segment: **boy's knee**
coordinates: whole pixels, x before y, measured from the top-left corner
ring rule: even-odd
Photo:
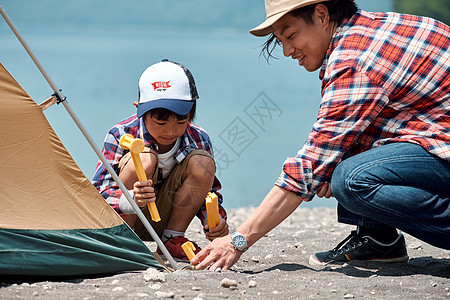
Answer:
[[[186,169],[186,176],[193,176],[199,179],[208,179],[214,178],[215,174],[216,167],[213,158],[203,155],[192,155],[189,160]]]

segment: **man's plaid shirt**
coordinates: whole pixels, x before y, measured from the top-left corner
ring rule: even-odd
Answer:
[[[296,193],[302,200],[309,201],[323,184],[330,181],[333,170],[341,160],[345,152],[356,154],[381,145],[394,142],[406,142],[418,144],[430,153],[450,162],[450,30],[449,26],[429,18],[391,13],[370,13],[359,10],[353,17],[339,26],[333,36],[319,75],[322,82],[322,98],[317,120],[305,144],[295,157],[288,157],[276,185]]]

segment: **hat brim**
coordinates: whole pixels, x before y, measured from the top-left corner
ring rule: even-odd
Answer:
[[[258,26],[250,30],[249,32],[254,35],[259,37],[266,36],[272,33],[273,32],[272,25],[281,18],[288,13],[296,9],[313,4],[321,2],[330,1],[328,0],[311,0],[298,4],[297,4],[287,8],[287,9],[272,15],[266,18],[266,20]]]
[[[168,99],[157,99],[159,100],[154,100],[143,103],[138,103],[137,114],[138,118],[142,117],[145,113],[152,109],[159,108],[163,108],[171,111],[179,115],[183,116],[188,114],[191,110],[195,101],[196,100],[186,101],[188,100]]]

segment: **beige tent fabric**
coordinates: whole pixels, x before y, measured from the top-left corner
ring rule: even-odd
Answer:
[[[122,224],[122,220],[106,202],[78,167],[53,130],[44,115],[41,109],[21,87],[0,63],[0,216],[0,228],[31,229],[83,229],[106,228]]]

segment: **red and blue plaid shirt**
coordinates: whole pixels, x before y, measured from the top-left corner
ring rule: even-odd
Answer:
[[[106,136],[102,152],[114,170],[118,173],[119,160],[129,151],[119,146],[120,137],[125,134],[129,134],[136,138],[140,138],[145,142],[145,146],[158,153],[158,148],[155,139],[151,136],[146,127],[142,118],[138,118],[134,115],[112,127]],[[180,149],[175,153],[174,158],[178,164],[188,155],[190,151],[197,149],[202,149],[207,151],[213,156],[213,149],[211,141],[205,130],[190,122],[185,132],[181,137]],[[120,214],[124,214],[119,207],[120,199],[123,194],[101,161],[99,159],[93,178],[92,183],[113,209]],[[219,212],[221,217],[226,219],[226,212],[222,205],[223,200],[222,195],[217,191],[222,188],[219,181],[215,176],[211,192],[217,193],[219,200]],[[205,203],[197,213],[197,215],[205,226],[207,222],[206,215],[206,206]]]
[[[429,18],[391,13],[373,13],[358,11],[352,18],[339,26],[333,36],[319,75],[322,82],[322,98],[317,120],[305,144],[295,157],[288,157],[276,185],[295,193],[303,200],[309,201],[324,183],[329,182],[333,171],[346,151],[353,155],[384,144],[395,142],[406,142],[418,144],[430,153],[450,162],[450,30],[449,26]]]

